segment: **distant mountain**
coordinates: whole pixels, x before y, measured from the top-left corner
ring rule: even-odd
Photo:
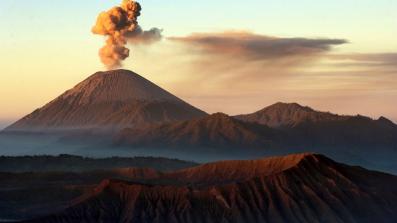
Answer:
[[[288,146],[299,147],[309,149],[316,148],[357,148],[362,149],[366,148],[377,149],[388,149],[397,151],[397,125],[383,117],[376,120],[363,116],[358,115],[356,116],[338,115],[327,112],[322,112],[316,111],[308,107],[305,107],[295,103],[290,104],[282,103],[277,103],[251,114],[234,116],[237,119],[248,122],[261,124],[282,130],[284,137],[283,144]]]
[[[108,129],[117,129],[127,127],[131,127],[135,128],[143,125],[155,123],[161,123],[189,119],[206,115],[206,113],[190,105],[137,74],[127,70],[114,70],[103,72],[97,72],[44,106],[36,110],[5,129],[7,131],[38,131],[93,128]]]
[[[104,180],[97,188],[78,199],[63,211],[44,217],[24,222],[56,223],[81,222],[143,222],[162,223],[219,222],[242,223],[260,222],[279,223],[310,223],[315,222],[332,223],[337,222],[350,223],[370,223],[374,222],[391,223],[397,221],[397,176],[390,175],[337,163],[321,155],[309,154],[299,154],[282,157],[251,161],[226,161],[208,164],[159,176],[158,183],[151,177],[151,183],[137,183],[119,180]]]
[[[178,151],[189,154],[201,160],[216,160],[209,158],[223,159],[250,158],[267,155],[276,155],[309,151],[325,154],[351,164],[360,165],[384,171],[397,173],[397,125],[383,117],[376,120],[359,115],[355,116],[339,115],[326,112],[318,112],[313,109],[296,104],[277,103],[252,114],[231,117],[221,113],[217,113],[206,117],[157,125],[152,125],[142,129],[125,129],[115,136],[114,140],[115,144],[136,148],[156,148],[161,151]]]
[[[191,147],[214,148],[218,150],[225,149],[229,151],[233,148],[239,148],[243,147],[247,149],[260,148],[266,147],[273,148],[273,140],[276,140],[278,136],[271,128],[257,124],[240,121],[225,114],[220,113],[216,113],[202,118],[197,118],[186,121],[182,121],[158,125],[149,126],[148,128],[136,130],[132,129],[125,129],[118,134],[115,138],[115,143],[123,145],[138,146],[178,147],[184,149]]]
[[[279,102],[264,108],[256,112],[250,114],[240,115],[234,117],[240,120],[250,122],[254,122],[276,128],[290,127],[294,127],[301,124],[308,123],[324,122],[335,121],[341,121],[345,120],[349,118],[348,116],[341,116],[337,115],[327,112],[322,112],[316,111],[311,108],[306,106],[302,106],[296,103],[283,103]]]
[[[247,149],[252,148],[270,149],[275,148],[302,148],[311,151],[322,148],[371,148],[388,149],[397,151],[397,125],[383,117],[377,120],[362,116],[342,116],[326,112],[319,112],[307,107],[301,106],[295,103],[290,104],[278,103],[251,114],[232,117],[221,113],[216,113],[212,115],[189,120],[157,125],[152,125],[142,129],[125,129],[115,136],[115,143],[134,146],[191,147],[206,147],[217,148],[222,147]]]

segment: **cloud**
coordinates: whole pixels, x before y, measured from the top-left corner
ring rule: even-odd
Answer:
[[[288,58],[304,58],[316,55],[330,51],[333,46],[339,45],[347,43],[347,41],[343,39],[332,39],[320,38],[316,39],[306,38],[290,38],[274,37],[245,32],[226,32],[222,33],[197,33],[183,37],[170,37],[169,40],[185,44],[189,46],[194,50],[212,55],[218,55],[242,59],[250,61],[267,60],[278,60]]]
[[[220,33],[194,34],[184,37],[171,37],[149,49],[145,48],[141,50],[137,46],[134,68],[140,73],[149,74],[148,78],[191,103],[209,112],[215,112],[220,111],[231,114],[251,112],[276,101],[298,102],[322,109],[348,114],[354,114],[358,112],[375,117],[382,115],[392,118],[397,118],[397,107],[393,105],[397,97],[397,72],[396,53],[343,53],[333,51],[334,47],[342,45],[348,41],[341,39],[320,38],[322,39],[272,37],[249,33]],[[152,66],[154,60],[157,66]]]
[[[191,80],[195,80],[196,83],[205,82],[207,86],[226,87],[229,85],[237,86],[244,85],[244,87],[254,89],[260,89],[263,83],[274,83],[281,84],[286,81],[289,77],[299,75],[302,68],[307,69],[332,51],[333,47],[347,43],[345,39],[313,38],[294,38],[276,37],[246,32],[229,31],[218,33],[194,33],[187,36],[167,38],[168,42],[172,45],[173,49],[181,49],[184,59],[184,66],[188,66],[186,73]],[[173,56],[168,56],[170,64]],[[244,78],[244,82],[240,81]]]

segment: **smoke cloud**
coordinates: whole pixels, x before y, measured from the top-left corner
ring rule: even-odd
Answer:
[[[139,44],[150,44],[158,41],[162,39],[162,29],[154,28],[144,31],[139,25],[136,30],[133,32],[128,33],[126,37],[127,37],[128,43]]]
[[[343,39],[321,39],[299,38],[286,38],[265,36],[248,32],[225,32],[223,33],[196,33],[189,36],[181,37],[170,37],[169,40],[175,41],[189,45],[193,47],[211,55],[227,55],[234,58],[238,57],[244,60],[254,61],[261,60],[277,60],[294,57],[304,58],[304,57],[316,55],[330,51],[332,46],[348,43]]]
[[[145,31],[139,26],[137,20],[141,12],[141,5],[137,2],[133,0],[123,0],[120,6],[116,6],[107,11],[101,12],[98,17],[96,23],[92,29],[93,34],[103,35],[107,37],[105,46],[102,47],[99,51],[99,55],[102,63],[106,65],[109,70],[121,66],[121,61],[129,57],[130,51],[126,46],[127,43],[146,44],[152,43],[158,41],[162,38],[161,34],[162,30],[155,28]]]

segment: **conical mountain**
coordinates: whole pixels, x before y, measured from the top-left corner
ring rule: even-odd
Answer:
[[[139,75],[129,70],[114,70],[103,72],[97,72],[86,79],[47,104],[21,119],[7,128],[6,131],[38,131],[72,129],[98,128],[105,129],[117,129],[126,127],[135,128],[148,124],[185,120],[206,115],[206,113],[192,106],[175,96]]]

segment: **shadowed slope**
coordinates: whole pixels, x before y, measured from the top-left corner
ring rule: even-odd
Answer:
[[[145,129],[138,130],[126,129],[115,137],[115,142],[119,144],[124,144],[134,146],[168,146],[184,148],[189,147],[205,147],[221,149],[227,147],[228,149],[238,147],[245,147],[249,148],[256,147],[273,146],[271,140],[276,139],[277,135],[272,130],[267,127],[256,124],[242,122],[226,115],[221,113],[217,113],[212,115],[200,118],[168,124],[151,126]]]
[[[149,168],[120,168],[109,170],[99,170],[87,172],[43,172],[37,173],[33,172],[19,173],[6,173],[0,172],[0,219],[23,219],[46,215],[62,210],[72,203],[73,201],[94,188],[104,179],[109,178],[127,180],[149,179],[158,177],[160,173],[153,169]]]
[[[28,222],[151,222],[157,223],[170,222],[232,222],[241,223],[245,222],[310,223],[315,222],[330,223],[341,222],[346,223],[395,222],[397,218],[397,177],[337,163],[321,155],[303,154],[258,161],[238,161],[214,163],[178,172],[167,176],[187,180],[183,184],[178,186],[172,185],[140,184],[114,180],[105,180],[95,190],[61,213]],[[202,182],[208,182],[206,175],[217,177],[219,183],[211,182],[208,186],[203,186]],[[264,169],[256,171],[251,172],[257,168]],[[229,181],[226,185],[224,179]]]
[[[56,157],[48,156],[0,157],[0,219],[25,219],[50,214],[60,210],[71,204],[72,200],[77,198],[96,187],[103,179],[109,178],[136,181],[145,181],[158,178],[163,174],[158,171],[172,171],[199,165],[195,163],[163,158],[146,157],[124,158],[117,157],[98,159],[87,158],[76,156],[62,155]]]

